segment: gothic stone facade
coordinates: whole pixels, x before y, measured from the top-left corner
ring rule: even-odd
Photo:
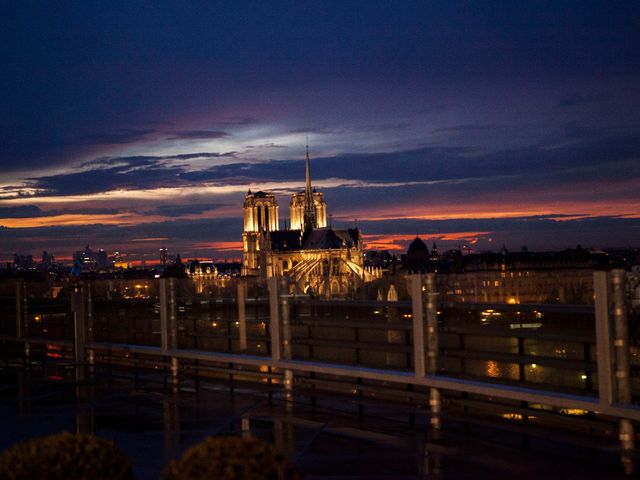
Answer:
[[[304,191],[292,194],[290,205],[291,229],[279,230],[278,203],[273,194],[263,192],[247,193],[244,204],[243,258],[242,276],[277,277],[287,277],[296,293],[307,293],[327,297],[350,297],[365,282],[370,281],[378,275],[379,271],[370,271],[364,268],[363,245],[361,234],[357,228],[340,230],[327,226],[326,205],[322,194],[311,188],[308,152],[306,162],[306,185]]]

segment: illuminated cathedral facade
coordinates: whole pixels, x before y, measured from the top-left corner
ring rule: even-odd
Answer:
[[[292,194],[290,202],[290,228],[280,229],[278,215],[279,208],[275,195],[259,191],[253,194],[250,189],[244,200],[244,218],[242,275],[261,277],[287,277],[296,293],[306,293],[326,297],[350,297],[364,283],[381,276],[379,269],[364,268],[363,243],[360,231],[356,228],[339,230],[327,225],[326,204],[322,193],[311,186],[309,153],[307,147],[306,162],[306,181],[304,191]]]

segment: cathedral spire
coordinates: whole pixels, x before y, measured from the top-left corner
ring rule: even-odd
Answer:
[[[311,189],[310,168],[309,148],[308,143],[308,137],[306,137],[306,180],[305,195],[307,196],[311,196]]]
[[[317,227],[316,214],[313,194],[311,186],[310,169],[310,163],[308,143],[308,138],[307,136],[306,145],[306,178],[304,204],[304,230],[310,230]]]

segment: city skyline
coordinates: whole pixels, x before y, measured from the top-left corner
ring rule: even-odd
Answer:
[[[542,250],[575,247],[598,248],[640,246],[640,97],[636,86],[640,78],[639,31],[640,6],[633,2],[531,3],[516,6],[508,2],[427,4],[423,2],[385,3],[353,2],[203,3],[187,8],[171,2],[162,6],[124,3],[46,5],[11,4],[0,22],[2,101],[0,112],[0,261],[10,261],[15,253],[39,255],[44,249],[63,260],[86,245],[155,260],[161,246],[187,257],[240,257],[243,199],[248,189],[274,192],[283,207],[291,193],[304,188],[305,137],[309,139],[313,184],[324,192],[333,224],[342,229],[356,223],[365,235],[365,247],[403,252],[416,234],[447,249],[465,243],[479,251],[499,248]]]

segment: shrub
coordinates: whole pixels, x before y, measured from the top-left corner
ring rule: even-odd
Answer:
[[[31,440],[18,444],[0,454],[0,480],[78,480],[82,479],[101,480],[133,480],[132,466],[128,459],[112,442],[89,435],[65,433],[62,433]]]
[[[164,480],[299,480],[300,476],[293,468],[288,460],[267,442],[254,438],[224,437],[210,437],[186,451],[180,459],[171,462],[164,473]]]

